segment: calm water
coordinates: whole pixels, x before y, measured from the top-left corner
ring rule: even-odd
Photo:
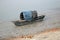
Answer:
[[[37,10],[39,14],[40,13],[41,14],[40,12],[43,11],[45,11],[49,9],[54,9],[58,8],[59,10],[60,6],[60,0],[0,0],[0,20],[5,21],[20,20],[19,19],[19,15],[21,11],[26,10]]]
[[[45,21],[39,22],[38,22],[31,24],[23,26],[16,26],[10,21],[0,21],[0,38],[2,38],[13,37],[18,36],[30,34],[34,34],[38,32],[44,31],[46,29],[56,28],[60,28],[60,10],[48,10],[43,12],[37,13],[40,15],[45,14],[43,15],[47,15],[46,16],[44,20]]]

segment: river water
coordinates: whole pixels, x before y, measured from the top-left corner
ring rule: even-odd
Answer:
[[[45,17],[43,21],[41,22],[37,22],[35,23],[22,26],[15,26],[14,23],[13,23],[10,21],[1,21],[0,19],[0,40],[2,38],[13,37],[25,35],[34,34],[38,32],[45,31],[43,30],[54,28],[60,28],[60,10],[46,10],[48,11],[44,11],[37,14],[39,15],[43,15],[41,14],[45,15]]]

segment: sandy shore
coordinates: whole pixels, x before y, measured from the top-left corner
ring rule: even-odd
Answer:
[[[3,39],[6,40],[60,40],[60,28],[55,28],[53,29],[46,30],[40,33],[33,35],[21,36],[16,37],[12,38]]]

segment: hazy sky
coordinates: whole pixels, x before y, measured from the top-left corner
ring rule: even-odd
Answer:
[[[51,9],[60,8],[60,0],[0,0],[0,20],[14,20],[19,19],[19,15],[21,11],[26,10],[37,10],[38,12],[41,11]]]

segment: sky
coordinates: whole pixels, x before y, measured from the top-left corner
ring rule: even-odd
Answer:
[[[37,10],[38,12],[46,10],[53,9],[60,8],[60,0],[0,0],[0,20],[8,20],[6,21],[18,20],[19,18],[19,14],[22,12],[20,11],[29,10]]]

